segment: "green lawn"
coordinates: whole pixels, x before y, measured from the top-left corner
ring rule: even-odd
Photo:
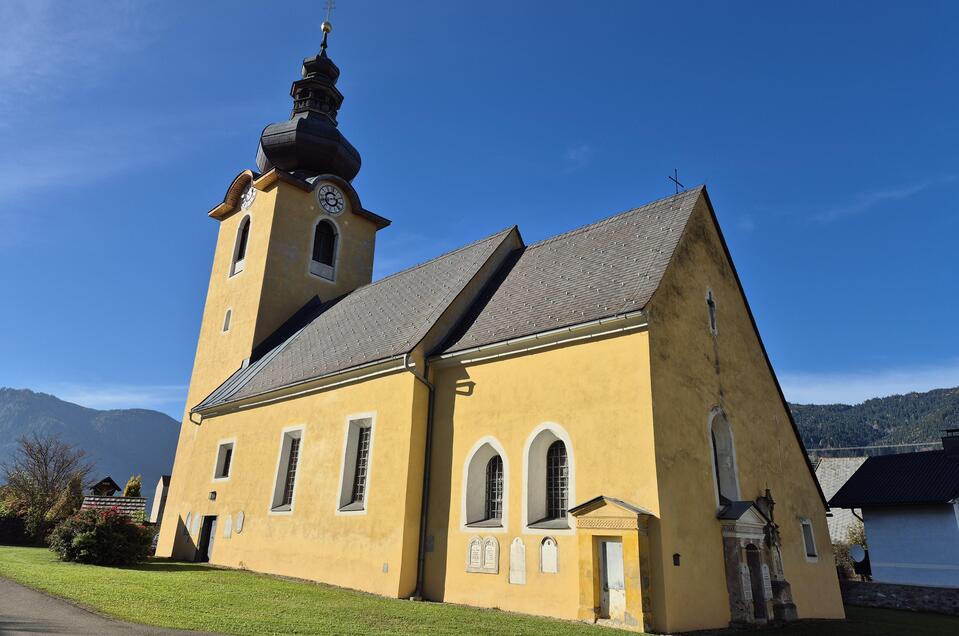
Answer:
[[[0,576],[74,601],[108,615],[131,621],[167,627],[242,634],[292,633],[351,634],[498,634],[514,636],[547,634],[559,636],[625,633],[594,626],[451,605],[393,600],[323,585],[191,564],[158,561],[132,568],[110,568],[62,563],[47,549],[0,546]],[[862,636],[931,636],[959,634],[959,618],[885,610],[848,608],[849,621],[801,623],[777,630],[762,630],[759,634],[798,636],[814,635]]]

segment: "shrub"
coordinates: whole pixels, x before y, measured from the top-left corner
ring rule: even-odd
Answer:
[[[145,560],[149,554],[152,536],[149,530],[141,525],[135,523],[117,509],[112,508],[105,510],[83,510],[60,523],[51,534],[49,544],[52,551],[56,552],[61,560],[100,565],[130,565]]]
[[[123,494],[124,497],[141,497],[142,479],[140,475],[134,475],[129,478],[124,489]]]
[[[22,545],[27,544],[29,540],[26,534],[24,520],[15,513],[2,498],[0,500],[0,544],[13,545]]]

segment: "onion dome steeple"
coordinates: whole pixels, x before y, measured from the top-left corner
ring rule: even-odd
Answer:
[[[257,158],[258,170],[265,172],[274,167],[306,178],[320,174],[333,174],[351,182],[358,172],[361,164],[360,155],[337,128],[337,112],[344,98],[335,85],[340,73],[339,69],[327,55],[327,38],[332,27],[327,20],[322,27],[324,34],[320,53],[303,61],[302,78],[292,84],[293,109],[289,120],[268,125],[261,135]]]

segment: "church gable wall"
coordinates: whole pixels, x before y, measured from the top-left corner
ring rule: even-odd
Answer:
[[[216,514],[218,527],[211,558],[214,564],[320,581],[390,596],[409,596],[415,586],[416,554],[422,480],[422,444],[425,404],[417,379],[403,371],[351,385],[220,416],[205,418],[199,426],[187,422],[183,434],[189,438],[190,453],[179,456],[173,481],[180,489],[168,502],[158,554],[193,559],[199,537],[192,519]],[[350,416],[370,421],[372,425],[364,510],[340,512],[342,485]],[[283,431],[299,430],[300,442],[292,511],[272,512]],[[227,479],[214,479],[217,448],[226,439],[233,443],[232,466]],[[223,529],[228,523],[232,527],[228,538]],[[352,472],[343,478],[353,480]]]
[[[425,587],[427,598],[571,619],[595,617],[590,600],[593,589],[589,564],[594,563],[593,542],[583,541],[572,517],[565,528],[529,528],[529,492],[527,456],[559,440],[568,444],[569,508],[600,495],[615,496],[656,513],[658,501],[652,441],[647,334],[639,330],[615,337],[607,337],[474,363],[434,367],[436,394]],[[494,452],[503,455],[504,494],[502,527],[467,526],[464,481],[469,480],[469,461],[474,450],[485,463]],[[636,556],[637,530],[609,529],[606,534],[631,537],[624,544],[628,595],[639,589],[640,565]],[[498,568],[486,567],[482,545],[490,537],[498,544]],[[643,616],[632,618],[636,626]]]
[[[741,499],[755,500],[768,486],[776,502],[775,521],[780,525],[783,567],[801,618],[839,618],[843,613],[829,541],[824,506],[770,372],[705,198],[700,199],[664,278],[649,306],[653,409],[661,514],[651,533],[662,560],[663,588],[654,592],[654,613],[666,622],[657,629],[679,631],[717,627],[730,620],[721,530],[716,515],[719,503],[710,440],[710,413],[721,407],[732,430],[734,462]],[[819,554],[817,561],[806,560],[799,518],[809,518],[813,522]],[[715,306],[716,324],[710,324],[707,298],[710,289]],[[680,566],[673,565],[673,554],[680,554]]]

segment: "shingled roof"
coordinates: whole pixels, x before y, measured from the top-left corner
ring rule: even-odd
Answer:
[[[317,306],[305,325],[247,367],[239,370],[193,410],[198,411],[366,364],[408,353],[422,340],[431,327],[515,228],[509,228],[491,236],[360,288],[340,298]]]
[[[660,283],[696,201],[703,190],[701,186],[529,246],[516,255],[510,267],[504,267],[483,300],[476,304],[471,315],[445,345],[445,352],[453,352],[640,310],[645,306]]]
[[[869,457],[829,501],[830,507],[853,508],[948,503],[959,497],[959,457],[951,456],[942,450]]]
[[[482,294],[436,350],[426,353],[453,352],[640,310],[656,290],[703,188],[699,187],[514,251],[491,277]],[[250,365],[239,370],[192,410],[201,411],[412,352],[454,300],[516,228],[513,227],[412,268],[357,289],[337,300],[310,303],[255,351]]]

